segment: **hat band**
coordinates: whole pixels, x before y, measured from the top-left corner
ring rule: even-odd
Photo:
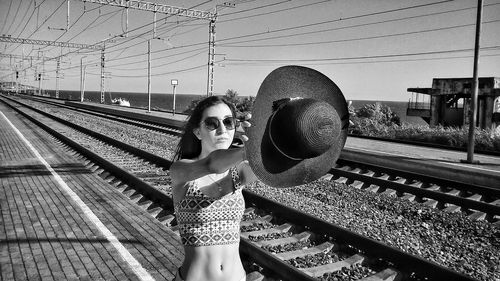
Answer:
[[[272,144],[278,151],[279,152],[286,157],[292,160],[299,161],[304,159],[302,158],[297,158],[290,156],[284,152],[278,147],[273,139],[272,134],[272,126],[269,126],[269,130],[268,135],[270,140]],[[269,122],[269,124],[272,124],[274,117],[281,107],[274,111]]]

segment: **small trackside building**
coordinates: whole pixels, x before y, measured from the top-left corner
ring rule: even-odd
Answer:
[[[407,116],[418,116],[424,119],[431,127],[439,125],[446,126],[462,127],[469,124],[470,115],[469,114],[472,92],[473,78],[434,78],[432,84],[432,88],[408,88],[407,90],[412,95],[408,103],[407,112]],[[495,130],[500,127],[500,77],[479,77],[476,127],[483,129],[489,128]]]

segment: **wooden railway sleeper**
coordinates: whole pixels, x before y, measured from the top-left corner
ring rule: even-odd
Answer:
[[[318,266],[307,268],[301,268],[305,273],[310,275],[314,277],[320,277],[327,273],[338,271],[345,267],[348,268],[352,267],[353,265],[360,264],[364,261],[366,257],[363,257],[365,256],[359,254],[355,254],[346,259],[334,263],[330,263]]]

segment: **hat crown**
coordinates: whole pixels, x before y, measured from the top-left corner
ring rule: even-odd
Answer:
[[[280,100],[275,103],[276,107],[270,122],[269,136],[273,144],[282,154],[291,159],[296,160],[308,159],[319,156],[329,150],[332,145],[337,141],[339,132],[341,127],[341,123],[336,110],[329,103],[310,98],[298,98],[294,99]]]

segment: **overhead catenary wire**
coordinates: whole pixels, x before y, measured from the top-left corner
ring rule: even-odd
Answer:
[[[37,5],[39,6],[34,5],[34,8],[32,12],[28,18],[28,20],[25,24],[22,29],[17,36],[18,37],[22,36],[21,35],[24,31],[31,20],[32,19],[36,17],[33,17],[33,15],[45,1],[47,1],[48,0],[43,0],[42,2]]]
[[[430,58],[424,58],[402,59],[398,58],[390,60],[373,59],[371,60],[363,60],[351,61],[353,60],[345,61],[329,61],[321,62],[323,61],[305,62],[301,62],[301,64],[306,65],[312,65],[316,66],[327,65],[345,65],[368,64],[391,63],[408,62],[431,61],[441,60],[445,60],[468,59],[473,58],[473,55],[469,55],[465,56],[438,57],[434,56]],[[239,62],[221,61],[227,64],[226,66],[257,66],[282,65],[284,61],[274,62]],[[496,54],[483,54],[482,57],[496,57],[500,56],[500,53]],[[495,50],[488,50],[491,51],[497,51]]]
[[[61,4],[45,19],[43,23],[38,26],[30,35],[25,38],[26,39],[30,39],[40,28],[42,26],[59,10],[66,1],[67,0],[62,0]],[[20,45],[23,45],[20,42],[14,49],[13,51],[17,49]]]
[[[5,16],[3,25],[2,26],[1,33],[3,33],[3,30],[6,25],[7,19],[10,14],[10,12],[13,0],[10,0],[9,7]]]
[[[396,33],[382,35],[370,36],[354,38],[331,40],[323,41],[316,41],[296,43],[269,44],[255,45],[246,45],[224,44],[219,44],[220,47],[245,48],[275,47],[281,47],[302,46],[317,45],[337,43],[344,42],[350,42],[364,40],[378,39],[392,37],[407,35],[419,34],[431,32],[441,31],[454,29],[468,27],[474,27],[476,23],[470,23],[472,24],[467,24],[436,28],[415,31]],[[487,24],[500,22],[500,19],[482,22],[483,24]]]
[[[264,41],[273,39],[277,39],[293,37],[295,38],[302,35],[308,35],[326,32],[333,31],[349,29],[353,28],[370,26],[378,24],[391,23],[413,19],[425,17],[434,16],[463,11],[475,9],[477,7],[473,6],[471,7],[463,8],[431,13],[420,15],[400,17],[400,18],[384,20],[366,23],[349,25],[340,27],[336,27],[304,32],[295,32],[292,34],[280,35],[274,36],[270,36],[263,38],[256,38],[252,39],[233,42],[229,42],[232,44],[246,43],[253,42]],[[237,38],[223,38],[219,40],[219,42],[230,41],[228,40],[239,39]],[[491,6],[500,5],[500,3],[492,3],[484,6]],[[275,32],[270,32],[265,34],[266,35]],[[297,28],[302,28],[301,26]]]
[[[341,57],[320,58],[308,59],[241,59],[237,58],[233,59],[226,59],[225,62],[279,62],[283,63],[296,62],[305,62],[328,61],[353,60],[364,59],[373,59],[384,58],[397,57],[410,56],[431,55],[452,53],[463,52],[469,52],[474,49],[468,48],[466,49],[461,49],[443,50],[423,52],[400,53],[396,54],[389,54],[377,55],[363,56]],[[494,45],[496,46],[482,47],[481,50],[496,50],[500,49],[500,45]]]
[[[19,22],[22,23],[24,22],[26,17],[30,10],[31,4],[32,6],[32,2],[34,6],[35,2],[34,1],[29,1],[29,3],[25,10],[24,14],[21,18]],[[12,32],[13,35],[17,37],[19,36],[15,35],[14,35],[21,26],[21,24],[18,24],[14,30]]]
[[[9,25],[9,26],[5,32],[7,34],[9,33],[11,28],[12,28],[12,26],[17,19],[17,16],[19,12],[21,6],[23,2],[23,0],[20,0],[19,3],[19,4],[13,17],[13,19]]]

